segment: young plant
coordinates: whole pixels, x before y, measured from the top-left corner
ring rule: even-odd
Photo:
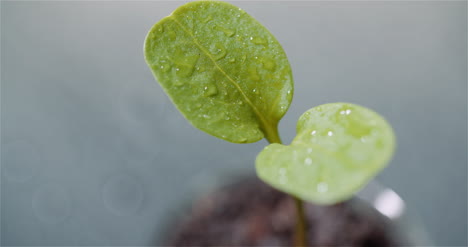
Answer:
[[[332,204],[349,199],[387,164],[393,153],[395,138],[390,125],[374,111],[358,105],[346,103],[332,103],[315,107],[302,114],[297,124],[297,135],[290,145],[282,145],[278,132],[278,123],[289,107],[293,96],[293,81],[291,69],[285,53],[280,44],[269,31],[243,10],[228,3],[215,1],[194,1],[181,6],[153,26],[146,37],[144,48],[145,58],[155,77],[177,108],[193,126],[213,136],[235,143],[251,143],[266,138],[270,144],[256,157],[256,173],[263,181],[295,198],[298,216],[295,244],[299,246],[306,246],[303,200],[318,204]]]

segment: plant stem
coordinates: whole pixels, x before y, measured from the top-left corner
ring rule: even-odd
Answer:
[[[270,144],[275,143],[283,144],[282,143],[281,138],[280,138],[278,130],[277,125],[273,126],[266,126],[263,128],[262,129],[264,133],[265,137]]]
[[[295,202],[296,211],[297,219],[295,232],[294,239],[294,247],[303,247],[307,246],[306,227],[306,220],[304,210],[304,204],[302,200],[294,196],[292,196]],[[277,125],[270,128],[264,129],[265,137],[269,143],[276,143],[283,144],[279,135]]]
[[[294,240],[294,246],[298,247],[302,247],[307,246],[306,227],[306,223],[304,209],[304,204],[302,200],[298,198],[293,196],[295,202],[297,217],[296,228]]]

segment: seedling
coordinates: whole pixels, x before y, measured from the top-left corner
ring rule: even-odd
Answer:
[[[295,245],[305,246],[306,241],[303,201],[326,205],[340,202],[350,198],[376,175],[388,162],[393,154],[395,139],[391,126],[374,111],[358,105],[346,103],[335,103],[320,105],[309,110],[300,117],[297,124],[297,135],[290,145],[282,145],[278,132],[278,123],[289,108],[293,95],[293,81],[291,69],[285,53],[280,44],[269,31],[243,10],[228,3],[215,1],[194,1],[181,6],[153,26],[147,35],[144,48],[145,58],[155,77],[177,108],[193,126],[213,136],[235,143],[252,143],[265,138],[270,143],[256,158],[256,173],[263,181],[295,198],[298,214]]]

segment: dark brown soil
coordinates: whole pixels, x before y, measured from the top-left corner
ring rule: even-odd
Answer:
[[[270,187],[257,179],[250,178],[227,186],[201,199],[194,204],[190,215],[177,222],[170,230],[171,234],[165,244],[172,246],[291,246],[296,219],[294,202],[292,198]],[[320,206],[309,204],[305,205],[306,216],[308,221],[307,234],[309,246],[377,246],[381,247],[401,245],[401,241],[395,239],[392,233],[390,222],[375,210],[354,199],[353,200],[331,206]]]

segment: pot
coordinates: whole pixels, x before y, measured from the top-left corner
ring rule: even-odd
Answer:
[[[216,245],[229,246],[291,246],[296,221],[293,201],[290,197],[270,187],[253,176],[253,171],[248,175],[244,172],[233,170],[223,176],[215,175],[211,172],[203,172],[199,174],[188,184],[191,189],[184,203],[173,208],[166,218],[166,230],[157,237],[156,245],[167,246],[212,246]],[[372,181],[365,187],[351,200],[331,206],[321,206],[308,203],[305,206],[308,228],[307,232],[309,245],[332,246],[428,246],[432,243],[421,224],[409,212],[408,207],[400,196],[394,191],[384,186],[376,181]]]

